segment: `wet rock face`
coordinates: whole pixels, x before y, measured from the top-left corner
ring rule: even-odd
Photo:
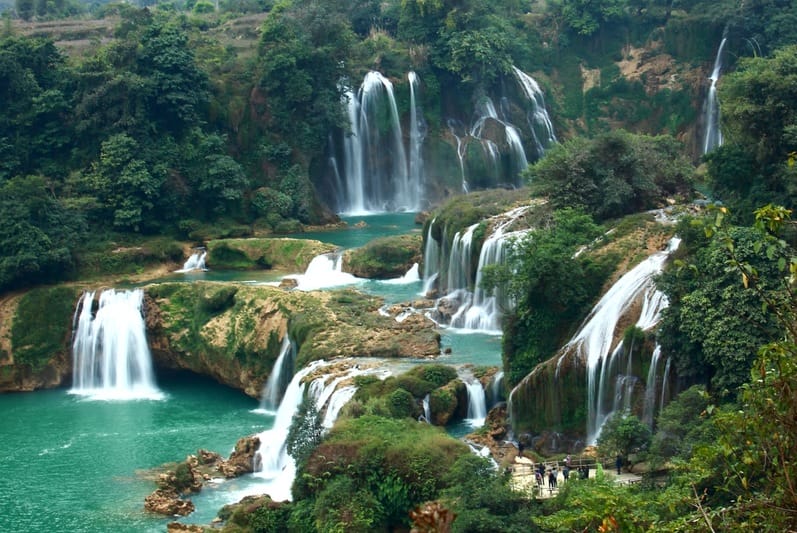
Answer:
[[[234,450],[227,461],[223,461],[219,464],[218,469],[226,478],[233,478],[248,473],[254,472],[254,456],[260,445],[260,439],[255,435],[239,439],[235,446]]]

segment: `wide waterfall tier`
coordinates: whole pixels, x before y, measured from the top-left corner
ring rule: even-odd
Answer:
[[[290,491],[296,472],[295,460],[288,453],[287,439],[290,426],[306,394],[314,403],[316,408],[322,415],[322,427],[328,429],[332,427],[340,411],[356,392],[353,380],[356,375],[373,374],[383,379],[390,373],[373,365],[352,360],[337,360],[332,362],[324,361],[315,361],[295,374],[288,385],[278,408],[272,428],[258,434],[261,444],[255,455],[255,476],[264,479],[264,484],[253,487],[256,493],[266,493],[275,501],[291,500],[292,496]]]
[[[340,177],[337,205],[339,211],[348,214],[361,214],[391,211],[416,211],[420,209],[423,198],[423,175],[422,146],[426,129],[416,93],[419,89],[419,77],[414,73],[410,73],[409,80],[411,106],[409,160],[405,149],[402,129],[392,82],[378,72],[372,71],[367,74],[357,94],[350,90],[345,91],[344,103],[346,107],[350,128],[343,140],[342,167],[336,163],[335,171]]]
[[[443,253],[443,246],[433,239],[430,225],[425,246],[424,266],[424,290],[428,293],[434,292],[434,284],[443,295],[438,301],[437,310],[433,319],[457,329],[501,334],[502,310],[511,308],[512,304],[500,287],[487,291],[482,287],[483,274],[489,266],[505,263],[511,241],[526,234],[527,229],[510,231],[513,225],[526,214],[531,207],[527,205],[516,208],[487,220],[492,230],[481,245],[477,267],[473,272],[474,234],[480,224],[471,225],[463,232],[456,232],[448,253]],[[436,262],[438,270],[433,269]]]
[[[73,386],[70,392],[98,399],[159,399],[164,397],[155,384],[151,356],[146,337],[146,329],[143,314],[143,290],[119,291],[111,289],[100,293],[98,308],[94,309],[95,292],[85,292],[78,305],[72,350],[73,356]]]
[[[626,325],[632,325],[640,331],[649,331],[655,327],[668,303],[665,295],[656,289],[654,279],[661,271],[669,256],[678,247],[679,239],[673,238],[666,249],[650,256],[620,278],[596,304],[574,337],[552,358],[538,365],[514,387],[510,394],[508,410],[514,426],[521,430],[543,431],[547,429],[560,431],[572,426],[572,420],[583,418],[582,405],[587,404],[586,431],[587,444],[595,443],[603,424],[612,413],[630,410],[650,423],[669,399],[669,361],[662,361],[659,349],[652,349],[640,335],[628,334],[628,344],[622,339],[627,330],[619,330]]]
[[[723,64],[723,55],[727,39],[724,35],[719,46],[710,78],[710,85],[705,104],[704,115],[704,123],[705,131],[703,145],[703,155],[722,145],[723,141],[722,133],[720,127],[720,114],[719,101],[717,95],[717,83],[720,77]]]

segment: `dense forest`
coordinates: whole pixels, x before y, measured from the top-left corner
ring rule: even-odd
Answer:
[[[615,265],[577,251],[646,210],[700,198],[679,220],[676,231],[683,241],[673,263],[656,282],[669,300],[656,340],[675,363],[680,391],[649,428],[633,415],[610,418],[597,445],[605,456],[632,456],[655,473],[634,486],[620,486],[605,478],[570,484],[551,500],[527,499],[510,488],[508,478],[459,443],[410,422],[412,400],[453,379],[437,364],[388,382],[362,380],[353,407],[328,435],[321,437],[318,414],[306,405],[292,428],[288,444],[300,467],[291,502],[226,511],[229,531],[404,531],[410,526],[409,509],[416,509],[415,526],[431,521],[428,531],[645,531],[783,531],[797,529],[797,338],[794,293],[797,236],[791,217],[797,193],[797,2],[789,0],[567,0],[535,1],[361,0],[345,2],[322,0],[160,2],[146,5],[18,0],[0,5],[0,255],[0,293],[60,282],[97,279],[183,258],[185,244],[200,245],[214,238],[287,234],[338,221],[334,179],[329,163],[353,126],[344,106],[347,91],[371,71],[379,71],[405,89],[408,70],[420,76],[426,128],[424,209],[430,211],[462,192],[463,164],[453,123],[468,123],[487,95],[511,95],[514,68],[535,74],[546,96],[558,141],[532,154],[524,171],[507,181],[478,180],[478,164],[470,167],[473,189],[526,184],[531,197],[544,198],[551,210],[545,226],[515,248],[506,266],[492,270],[485,285],[504,284],[518,303],[504,321],[503,359],[510,387],[554,354],[603,291]],[[726,39],[726,70],[718,84],[723,144],[703,155],[703,107],[711,64]],[[397,113],[408,122],[410,98],[397,90]],[[36,24],[55,26],[37,34]]]

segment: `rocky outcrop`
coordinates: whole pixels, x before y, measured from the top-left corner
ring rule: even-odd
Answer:
[[[243,270],[266,269],[276,269],[288,272],[303,272],[315,256],[334,251],[337,246],[310,239],[278,238],[247,238],[245,239],[224,239],[212,240],[207,243],[208,253],[207,263],[209,267],[217,269],[232,269]]]
[[[148,512],[168,516],[185,516],[191,513],[195,510],[194,504],[189,500],[182,499],[175,491],[166,489],[158,489],[146,497],[144,507]]]
[[[346,251],[343,256],[343,270],[358,277],[372,279],[384,279],[397,278],[406,274],[414,264],[422,262],[422,238],[420,234],[413,234],[387,237],[376,239],[362,247]]]
[[[210,480],[214,475],[220,473],[227,478],[233,478],[248,473],[253,473],[254,455],[260,444],[258,436],[250,436],[239,439],[230,457],[226,460],[218,453],[202,449],[198,450],[196,455],[190,455],[182,462],[158,475],[156,481],[158,488],[145,499],[144,507],[147,511],[158,514],[184,516],[194,511],[194,504],[183,496],[202,491],[205,482]]]
[[[240,438],[235,446],[234,450],[228,460],[220,462],[217,468],[226,478],[233,478],[245,474],[254,472],[254,456],[260,445],[260,440],[256,435]]]
[[[71,287],[44,287],[31,290],[21,294],[8,295],[0,299],[0,392],[30,391],[43,388],[52,388],[60,386],[71,376],[72,368],[69,353],[72,315],[79,290]]]
[[[430,320],[420,315],[401,322],[380,314],[381,299],[350,290],[315,292],[287,291],[274,287],[195,282],[191,284],[171,283],[152,285],[145,287],[148,335],[155,363],[162,367],[188,370],[210,376],[253,397],[258,397],[279,353],[283,338],[289,334],[298,347],[296,365],[300,367],[315,359],[330,359],[347,356],[374,357],[431,357],[440,354],[439,334]]]

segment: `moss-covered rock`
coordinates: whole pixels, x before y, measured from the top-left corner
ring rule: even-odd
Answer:
[[[414,264],[422,262],[422,238],[420,234],[413,234],[387,237],[376,239],[361,248],[347,250],[343,257],[343,270],[361,278],[378,279],[396,278],[405,274]]]
[[[251,396],[258,397],[279,353],[282,340],[287,333],[298,345],[296,365],[300,368],[313,360],[349,356],[380,357],[431,357],[439,354],[439,335],[429,320],[422,317],[400,323],[377,312],[383,300],[351,290],[316,292],[286,291],[272,287],[197,282],[192,284],[176,283],[157,284],[146,287],[148,336],[156,363],[165,367],[186,369],[213,377],[221,382],[244,391]]]
[[[61,286],[37,288],[22,294],[7,297],[0,301],[0,375],[0,392],[13,391],[24,391],[60,386],[71,373],[69,350],[72,317],[79,292],[75,287]]]
[[[315,256],[333,251],[337,248],[333,245],[314,240],[285,238],[252,238],[248,239],[228,239],[212,240],[207,243],[208,253],[207,265],[216,269],[250,270],[259,269],[269,269],[273,268],[293,272],[303,272]]]

